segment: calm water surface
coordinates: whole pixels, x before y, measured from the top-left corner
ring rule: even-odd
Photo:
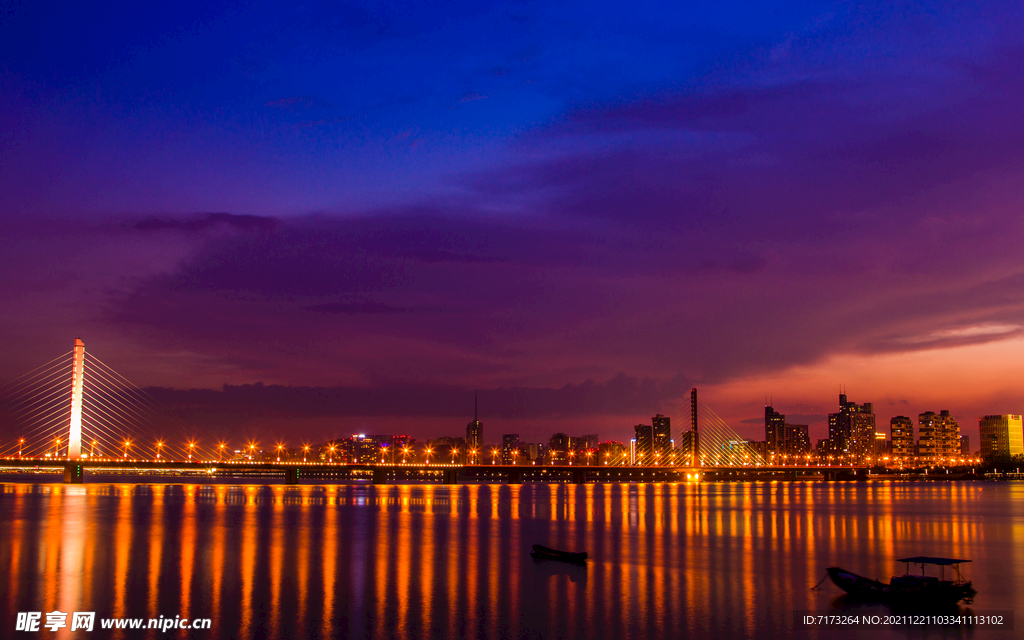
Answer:
[[[793,610],[887,613],[884,608],[853,608],[828,581],[819,592],[811,590],[832,564],[887,581],[899,567],[893,559],[910,555],[955,556],[975,560],[965,568],[979,592],[972,610],[1013,610],[1024,598],[1024,485],[1009,483],[907,483],[874,481],[676,485],[658,484],[399,486],[150,485],[134,484],[0,484],[0,637],[63,637],[326,638],[705,638],[870,637],[874,638],[1023,637],[1024,631],[877,629],[835,634],[794,628]],[[212,630],[15,634],[17,611],[96,611],[98,616],[212,618]],[[533,543],[591,553],[587,568],[531,559],[527,553]]]

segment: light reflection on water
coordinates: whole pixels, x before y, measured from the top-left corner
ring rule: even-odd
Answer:
[[[17,611],[96,611],[99,616],[212,618],[213,630],[192,632],[192,637],[271,638],[333,637],[368,638],[543,638],[809,637],[811,632],[793,629],[793,610],[826,610],[839,606],[835,587],[810,591],[832,564],[885,580],[899,568],[893,560],[906,555],[958,556],[975,560],[966,570],[979,591],[974,610],[1013,609],[1024,594],[1024,485],[983,483],[813,482],[806,483],[375,486],[0,484],[0,636],[12,635]],[[587,568],[534,560],[527,554],[533,543],[591,553]],[[922,637],[923,630],[875,630],[871,637]],[[969,632],[940,634],[932,629],[927,637],[965,637]],[[174,637],[153,631],[129,636]],[[986,639],[1004,635],[986,630]]]

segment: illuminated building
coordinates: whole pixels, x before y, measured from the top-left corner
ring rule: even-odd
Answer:
[[[551,465],[567,465],[570,460],[570,455],[572,441],[571,437],[564,433],[554,433],[549,440],[548,451],[548,457]]]
[[[774,410],[772,406],[765,405],[765,433],[766,451],[767,455],[778,454],[786,453],[785,432],[785,415]]]
[[[482,423],[478,417],[478,401],[475,395],[474,404],[474,420],[467,425],[465,442],[471,449],[479,451],[482,444]]]
[[[980,455],[987,458],[995,456],[1008,456],[1024,454],[1024,429],[1022,429],[1022,415],[1001,414],[999,415],[987,415],[979,418],[980,442]]]
[[[890,421],[890,431],[891,451],[892,455],[898,458],[910,458],[915,455],[914,448],[914,426],[913,422],[909,417],[903,416],[895,416]]]
[[[840,412],[829,414],[829,431],[830,449],[836,454],[848,453],[860,457],[872,455],[874,450],[875,420],[872,403],[866,403],[862,405],[848,401],[845,393],[839,395],[840,407]]]
[[[636,447],[635,448],[635,460],[634,464],[640,466],[645,466],[653,464],[654,458],[654,449],[653,426],[640,424],[634,427]]]
[[[502,436],[501,463],[507,465],[516,464],[518,455],[516,452],[520,450],[519,434],[506,434]]]
[[[930,461],[939,462],[944,459],[960,457],[960,435],[958,423],[948,410],[942,410],[939,414],[929,411],[919,415],[918,429],[919,433],[919,456]]]
[[[785,423],[785,415],[774,410],[772,406],[765,406],[765,442],[759,453],[764,456],[781,455],[803,455],[809,453],[811,448],[808,425],[797,425]]]
[[[652,452],[656,457],[660,457],[663,461],[667,459],[672,450],[671,426],[671,422],[670,418],[661,414],[652,417]]]
[[[616,466],[625,464],[626,452],[626,448],[621,442],[613,441],[607,441],[599,444],[597,448],[599,461],[600,465]]]
[[[875,435],[875,441],[874,452],[876,455],[880,455],[888,453],[890,444],[887,439],[884,433],[876,432]]]

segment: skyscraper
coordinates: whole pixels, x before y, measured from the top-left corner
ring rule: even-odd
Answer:
[[[785,438],[785,415],[774,410],[772,406],[765,405],[765,431],[766,453],[769,455],[786,453]]]
[[[672,450],[671,427],[671,422],[670,418],[661,414],[658,414],[652,418],[652,451],[656,458],[660,458],[662,463],[667,460]]]
[[[478,398],[475,393],[474,404],[474,420],[467,425],[466,436],[466,445],[479,453],[482,442],[482,423],[478,417]]]
[[[929,411],[919,415],[919,456],[938,464],[947,459],[960,457],[960,433],[958,423],[948,410],[942,410],[939,414]]]
[[[1010,456],[1024,453],[1024,429],[1021,415],[1002,414],[1000,415],[987,415],[979,418],[980,442],[980,455],[987,458],[995,456]]]
[[[786,452],[790,455],[804,455],[809,453],[811,449],[811,444],[809,436],[809,425],[800,425],[785,423]]]
[[[639,466],[647,466],[653,464],[654,455],[653,442],[653,426],[640,424],[634,427],[635,433],[636,447],[635,464]]]
[[[913,422],[909,417],[901,416],[894,416],[890,422],[890,435],[892,455],[898,459],[908,459],[914,456],[914,426]]]
[[[847,397],[844,393],[839,396],[840,409],[838,413],[829,414],[829,437],[831,448],[836,454],[848,453],[857,456],[872,455],[874,449],[875,419],[872,403],[865,403],[861,405],[847,401]]]
[[[549,440],[548,447],[548,456],[552,465],[566,465],[570,462],[569,453],[571,449],[571,437],[564,433],[559,432],[552,435]]]
[[[518,453],[520,445],[518,434],[504,434],[502,437],[502,445],[501,454],[502,464],[506,465],[517,464],[519,455]]]

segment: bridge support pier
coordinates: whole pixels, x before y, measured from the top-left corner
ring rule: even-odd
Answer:
[[[65,462],[63,476],[63,482],[67,484],[82,484],[84,481],[84,474],[82,465],[79,461]]]
[[[572,480],[573,484],[585,484],[586,480],[586,471],[584,470],[577,469],[572,471]]]
[[[458,484],[457,469],[443,469],[443,484],[449,485],[453,485]]]
[[[285,485],[298,485],[300,476],[299,467],[285,467]]]
[[[793,481],[797,480],[798,474],[796,470],[787,470],[785,473],[786,480]]]
[[[860,481],[867,480],[869,476],[869,468],[860,468],[855,471],[855,475],[856,479]]]
[[[519,469],[514,469],[508,471],[506,476],[507,484],[513,485],[517,485],[522,484],[522,471]]]
[[[372,483],[375,485],[382,485],[387,484],[387,470],[383,468],[379,467],[375,467],[372,471]]]

